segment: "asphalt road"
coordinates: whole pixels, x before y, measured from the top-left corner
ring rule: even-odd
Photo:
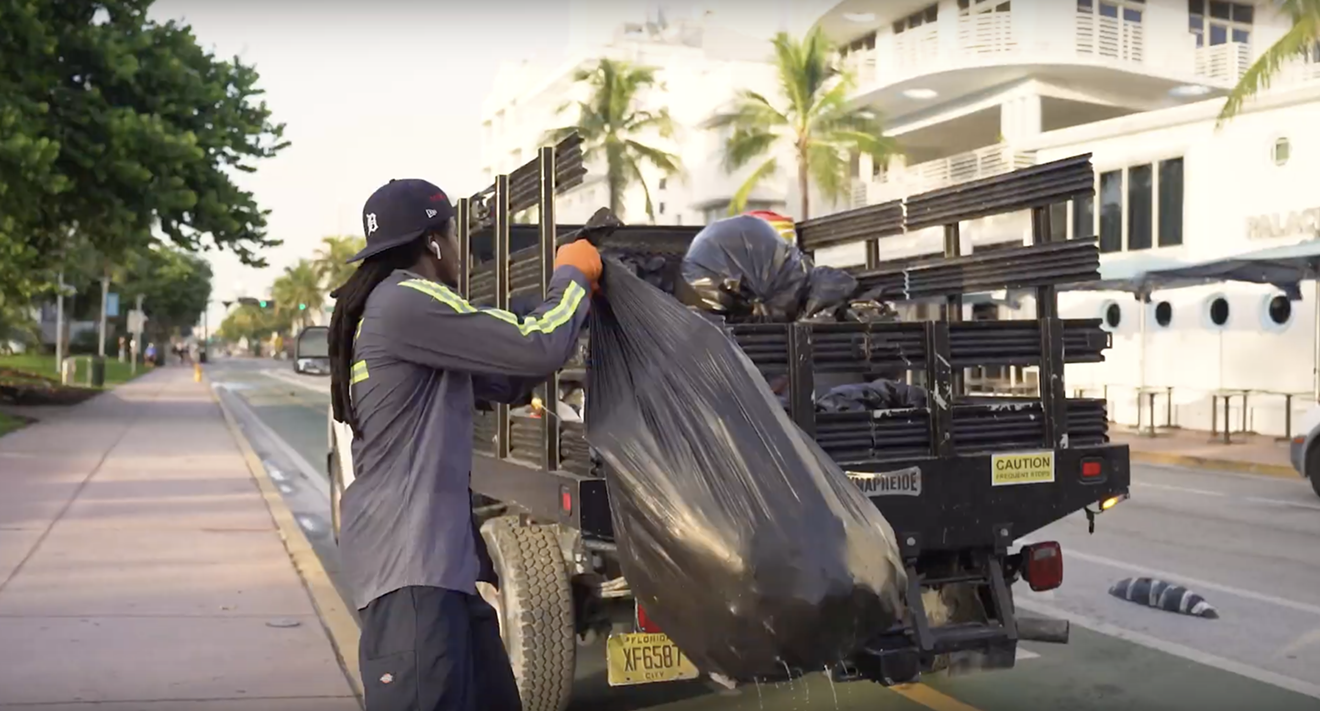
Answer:
[[[1014,670],[957,677],[934,677],[919,685],[891,691],[866,682],[832,685],[820,674],[792,683],[717,692],[707,681],[611,690],[604,681],[603,647],[581,647],[573,709],[606,711],[742,709],[761,711],[805,711],[809,709],[934,709],[941,711],[1021,711],[1032,709],[1216,711],[1246,709],[1320,710],[1320,502],[1303,481],[1139,465],[1134,466],[1132,498],[1099,517],[1095,534],[1088,536],[1084,517],[1072,517],[1033,534],[1028,540],[1059,540],[1065,553],[1065,583],[1060,589],[1039,595],[1016,585],[1017,605],[1026,612],[1070,619],[1074,625],[1069,645],[1025,644]],[[328,519],[328,485],[324,475],[329,379],[295,376],[287,362],[218,359],[207,373],[226,401],[235,403],[243,428],[268,467],[279,474],[280,489],[333,576],[338,567]],[[1113,581],[1132,576],[1153,576],[1186,585],[1209,600],[1220,611],[1220,619],[1208,620],[1159,611],[1110,597],[1106,592]]]

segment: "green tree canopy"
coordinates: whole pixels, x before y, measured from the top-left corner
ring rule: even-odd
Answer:
[[[576,103],[578,118],[576,124],[548,131],[544,140],[555,144],[577,131],[584,141],[584,157],[590,161],[604,160],[610,210],[623,216],[623,197],[627,188],[635,183],[644,190],[646,215],[654,222],[655,214],[649,187],[644,179],[642,167],[649,164],[669,177],[682,172],[681,162],[678,156],[643,142],[650,137],[673,138],[676,129],[666,108],[652,111],[639,108],[642,93],[656,85],[655,69],[635,66],[626,62],[603,58],[593,67],[578,69],[573,80],[590,86],[590,99]],[[559,108],[559,113],[570,110],[575,104],[569,103]]]
[[[153,0],[0,0],[0,289],[33,291],[59,267],[73,235],[112,262],[152,242],[152,232],[159,229],[174,245],[192,251],[217,248],[235,252],[246,265],[262,266],[261,249],[279,243],[266,235],[266,212],[234,180],[235,172],[253,172],[257,160],[273,156],[287,144],[259,95],[256,70],[235,58],[224,62],[201,48],[188,26],[177,22],[158,23],[146,17]]]
[[[120,287],[122,315],[132,308],[139,293],[143,298],[143,309],[148,319],[147,332],[152,339],[158,340],[197,324],[210,299],[212,288],[212,270],[207,260],[169,245],[143,250],[130,258]]]
[[[1288,63],[1310,57],[1320,62],[1320,0],[1280,0],[1277,4],[1277,10],[1289,17],[1292,23],[1292,27],[1251,65],[1227,98],[1219,116],[1217,125],[1221,125],[1239,112],[1246,101],[1260,91],[1269,87],[1270,83]]]
[[[321,310],[324,303],[325,292],[322,286],[321,276],[314,261],[303,259],[288,268],[272,282],[271,295],[278,309],[291,324],[303,328],[310,324],[311,315]]]
[[[772,41],[781,92],[779,104],[758,93],[746,89],[737,95],[732,110],[716,118],[714,126],[733,128],[725,147],[724,165],[731,173],[765,156],[777,147],[787,146],[796,160],[797,181],[801,199],[798,221],[810,218],[809,190],[812,184],[824,195],[836,199],[848,194],[851,152],[866,154],[883,161],[897,149],[893,141],[883,135],[883,124],[878,114],[869,108],[852,108],[847,101],[855,84],[853,76],[835,69],[833,48],[817,28],[800,41],[780,32]],[[753,190],[763,181],[779,172],[778,158],[772,156],[762,162],[737,191],[730,206],[730,215],[742,211]]]

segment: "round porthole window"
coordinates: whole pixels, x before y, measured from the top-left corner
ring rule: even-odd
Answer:
[[[1271,322],[1276,325],[1286,325],[1290,320],[1292,313],[1292,308],[1291,303],[1287,297],[1283,295],[1276,295],[1268,299],[1267,306],[1267,314]]]
[[[1110,301],[1105,304],[1102,309],[1102,316],[1104,324],[1109,330],[1116,330],[1122,322],[1122,311],[1120,306],[1117,302]]]
[[[1276,139],[1272,147],[1272,160],[1278,166],[1282,166],[1286,164],[1290,157],[1290,141],[1285,137],[1281,137]]]
[[[1229,321],[1230,311],[1229,303],[1226,298],[1219,296],[1212,299],[1209,303],[1208,312],[1211,322],[1216,326],[1223,326]]]
[[[1154,309],[1154,314],[1156,322],[1160,327],[1168,327],[1171,323],[1173,312],[1170,302],[1166,301],[1162,301],[1157,303]]]

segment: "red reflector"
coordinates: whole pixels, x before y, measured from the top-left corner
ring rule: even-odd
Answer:
[[[638,630],[642,632],[654,634],[660,632],[659,627],[648,618],[643,608],[638,604],[636,607],[636,621]]]
[[[567,514],[572,513],[573,507],[573,501],[571,492],[565,490],[561,492],[561,508],[563,513]]]
[[[1093,478],[1101,476],[1103,472],[1101,464],[1099,461],[1090,460],[1092,461],[1084,461],[1082,464],[1082,476],[1085,478]]]
[[[1063,561],[1061,547],[1057,542],[1043,542],[1024,547],[1022,554],[1024,558],[1024,577],[1033,591],[1040,592],[1056,589],[1061,585],[1063,578]]]

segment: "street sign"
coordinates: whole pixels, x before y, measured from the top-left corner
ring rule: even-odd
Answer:
[[[107,295],[106,306],[106,315],[109,317],[119,317],[120,294],[108,291]]]
[[[144,331],[146,320],[145,313],[141,310],[130,310],[127,314],[127,324],[129,332],[139,334]]]

